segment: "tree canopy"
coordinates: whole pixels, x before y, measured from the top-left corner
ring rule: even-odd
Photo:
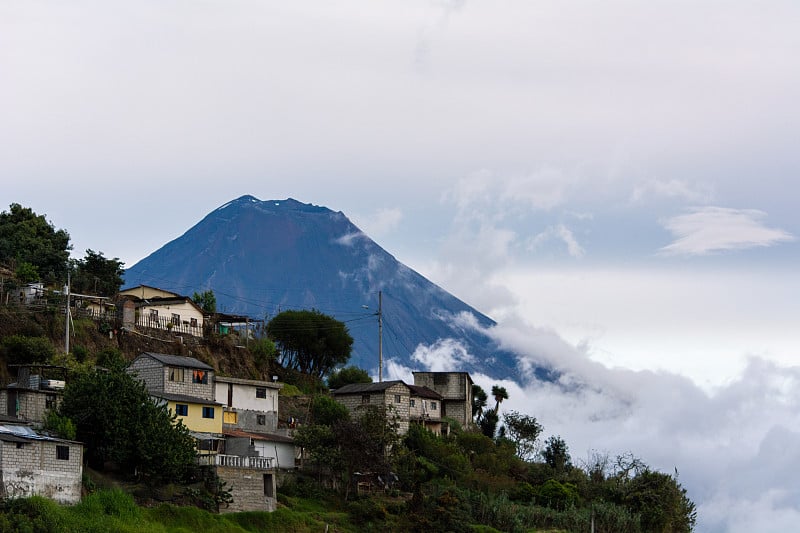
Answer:
[[[124,265],[118,258],[108,259],[104,257],[103,253],[87,249],[85,258],[73,262],[73,270],[71,282],[71,292],[104,296],[114,296],[119,290],[123,283]]]
[[[332,372],[328,379],[328,387],[331,389],[335,389],[349,384],[358,383],[371,383],[373,381],[368,372],[355,366],[348,366]]]
[[[143,384],[121,369],[114,369],[110,371],[93,371],[78,375],[65,389],[63,401],[59,409],[59,415],[69,417],[75,424],[78,440],[86,444],[88,461],[94,466],[100,468],[109,460],[129,474],[140,473],[151,484],[185,480],[193,466],[195,456],[194,441],[187,429],[164,404],[158,405],[152,401]]]
[[[216,297],[213,291],[209,289],[200,293],[196,292],[193,293],[192,300],[206,313],[216,313],[217,307],[217,302]]]
[[[273,318],[267,325],[267,331],[270,338],[274,340],[278,353],[278,362],[286,368],[321,378],[338,366],[347,363],[351,354],[353,339],[344,323],[337,320],[316,310],[304,311],[284,311]]]
[[[71,247],[69,234],[63,229],[56,230],[44,215],[38,215],[29,208],[13,203],[8,211],[0,212],[0,261],[10,264],[15,269],[24,262],[34,267],[43,282],[53,283],[66,281],[66,275]]]

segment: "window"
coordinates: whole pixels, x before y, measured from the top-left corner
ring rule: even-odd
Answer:
[[[190,325],[193,329],[194,328],[198,327],[198,323],[196,318],[190,318]]]
[[[264,415],[257,415],[257,425],[266,425],[266,416]]]
[[[56,448],[56,459],[61,460],[69,460],[69,447],[67,446],[57,445]]]
[[[223,423],[226,424],[234,424],[234,425],[238,423],[238,413],[234,411],[224,411],[223,416]]]
[[[188,405],[186,404],[176,404],[175,409],[176,414],[179,416],[188,416]]]
[[[47,394],[45,401],[45,408],[48,409],[52,409],[56,407],[56,395]]]
[[[433,401],[431,401],[430,404],[430,409],[432,410],[436,410],[437,408],[437,402]]]
[[[170,367],[169,374],[169,381],[176,382],[183,382],[184,378],[184,368]]]
[[[361,403],[364,404],[369,404],[370,402],[370,395],[366,394],[361,396]]]
[[[402,401],[401,395],[397,394],[399,395],[395,395],[395,403],[401,403]]]
[[[192,383],[201,384],[208,384],[208,372],[204,370],[193,370]]]
[[[202,417],[211,419],[215,418],[215,409],[212,407],[205,407],[204,405],[202,412]]]
[[[158,321],[158,310],[154,309],[150,309],[149,312],[149,320],[152,321]]]
[[[16,449],[23,449],[24,447],[24,443],[18,442],[16,444]]]
[[[180,326],[180,315],[178,314],[172,313],[171,316],[171,323],[175,326]]]
[[[415,407],[415,399],[410,399],[410,407]]]
[[[266,398],[266,387],[257,387],[256,390],[256,398],[262,398],[262,399]]]

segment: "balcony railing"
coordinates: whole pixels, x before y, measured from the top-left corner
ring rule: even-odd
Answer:
[[[263,457],[243,456],[220,454],[210,454],[208,455],[201,455],[196,458],[199,465],[206,466],[219,466],[236,468],[265,470],[273,468],[273,462],[274,458],[270,457]]]

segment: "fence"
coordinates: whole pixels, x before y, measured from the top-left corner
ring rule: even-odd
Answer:
[[[273,457],[263,457],[241,456],[221,454],[210,454],[206,455],[201,455],[196,458],[199,465],[206,466],[216,466],[265,470],[273,468]]]
[[[184,320],[174,320],[169,317],[154,317],[149,314],[143,313],[136,318],[136,325],[140,327],[145,327],[170,331],[174,333],[183,333],[198,337],[203,337],[203,327],[198,323],[192,326],[192,322]]]

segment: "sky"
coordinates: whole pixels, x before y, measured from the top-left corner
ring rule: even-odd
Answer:
[[[70,233],[76,258],[89,248],[132,265],[187,230],[210,211],[246,193],[263,200],[291,198],[341,211],[396,258],[499,322],[488,334],[519,354],[521,376],[504,407],[536,415],[548,434],[561,434],[578,464],[594,452],[633,453],[665,472],[676,470],[699,509],[698,531],[786,531],[800,520],[800,427],[799,304],[797,183],[800,76],[800,3],[785,1],[526,1],[288,2],[233,0],[133,2],[0,0],[0,209],[20,202]],[[467,357],[454,340],[417,348],[417,362],[435,370]],[[526,371],[544,362],[563,372],[559,383],[540,383]],[[474,376],[485,389],[494,384],[488,376]],[[394,376],[406,376],[409,369],[394,366]]]

